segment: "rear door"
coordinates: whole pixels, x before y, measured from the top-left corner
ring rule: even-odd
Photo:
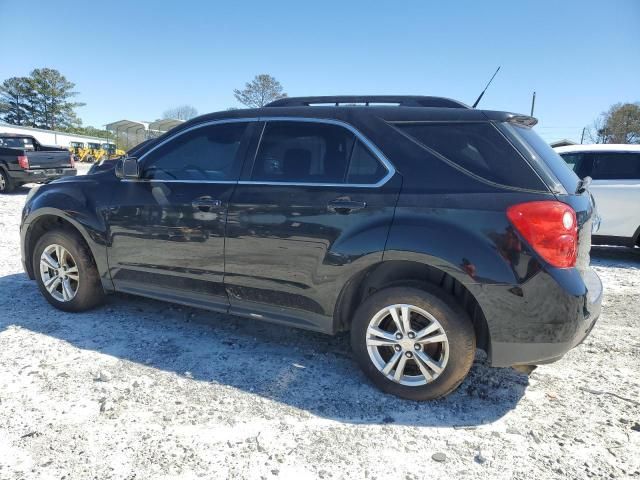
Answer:
[[[113,198],[113,205],[107,216],[110,232],[108,251],[109,266],[113,282],[117,290],[226,311],[228,304],[227,296],[223,286],[225,227],[228,204],[238,179],[246,151],[246,141],[250,136],[251,122],[218,123],[199,125],[181,132],[154,147],[140,158],[141,178],[137,180],[121,180],[117,185]]]
[[[225,285],[228,293],[232,312],[327,332],[332,332],[333,310],[340,292],[348,278],[365,267],[381,260],[401,181],[391,165],[371,143],[348,126],[339,122],[288,119],[267,121],[253,163],[249,165],[230,201],[227,224]]]

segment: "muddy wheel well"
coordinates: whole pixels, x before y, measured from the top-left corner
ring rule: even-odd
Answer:
[[[488,352],[490,345],[488,325],[480,306],[475,298],[463,284],[450,275],[432,266],[410,261],[390,261],[377,264],[362,272],[349,282],[340,295],[335,313],[336,330],[341,331],[348,330],[354,314],[359,305],[368,297],[382,288],[405,285],[419,288],[425,285],[435,285],[451,295],[466,311],[473,324],[478,348]]]
[[[55,229],[64,229],[76,233],[81,240],[86,244],[86,242],[76,227],[68,221],[56,215],[43,215],[35,220],[30,226],[25,241],[25,251],[26,267],[29,278],[34,279],[34,274],[32,264],[32,257],[36,244],[45,232]]]

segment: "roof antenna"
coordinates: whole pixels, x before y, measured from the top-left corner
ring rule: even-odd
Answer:
[[[502,66],[499,66],[489,81],[484,89],[474,103],[472,107],[472,108],[476,108],[483,96],[497,74],[501,67]]]

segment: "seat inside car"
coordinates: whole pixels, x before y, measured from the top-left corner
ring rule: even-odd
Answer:
[[[283,177],[290,182],[291,180],[302,181],[308,179],[310,172],[312,156],[309,150],[298,148],[293,148],[286,151],[283,158]]]

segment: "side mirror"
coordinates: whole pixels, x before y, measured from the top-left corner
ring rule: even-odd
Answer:
[[[122,157],[117,163],[115,169],[115,173],[118,178],[125,179],[138,179],[140,175],[138,163],[137,158],[133,157]]]

